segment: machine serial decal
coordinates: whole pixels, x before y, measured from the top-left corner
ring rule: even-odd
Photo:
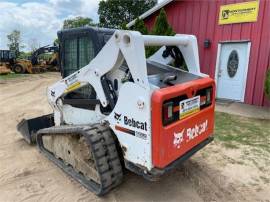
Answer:
[[[138,137],[142,139],[146,139],[147,137],[147,135],[143,133],[136,131],[131,130],[117,125],[115,127],[116,130],[129,134],[133,136]]]
[[[197,123],[194,127],[190,128],[184,129],[180,132],[174,132],[174,137],[173,142],[174,148],[175,146],[178,150],[181,146],[181,143],[186,142],[188,142],[194,139],[205,132],[207,130],[208,124],[208,120],[206,120],[202,123],[197,125]]]
[[[75,74],[71,76],[65,80],[65,81],[67,85],[71,85],[79,80],[77,80],[78,71],[77,73],[73,73]]]
[[[180,107],[179,114],[179,118],[182,119],[195,113],[199,111],[200,111],[200,96],[197,96],[192,98],[186,99],[184,100],[179,103],[179,109]]]

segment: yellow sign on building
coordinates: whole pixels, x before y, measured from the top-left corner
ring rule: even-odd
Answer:
[[[220,7],[219,19],[219,23],[220,25],[225,24],[242,23],[245,22],[256,22],[257,20],[258,13],[259,7],[259,2],[257,1],[250,1],[252,2],[247,2],[234,4],[224,5]]]

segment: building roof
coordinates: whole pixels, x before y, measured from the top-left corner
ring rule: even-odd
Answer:
[[[161,2],[152,8],[147,11],[141,15],[140,14],[139,19],[144,19],[160,9],[166,5],[173,1],[174,0],[165,0]],[[135,18],[134,20],[128,23],[127,26],[128,28],[134,25],[136,20]]]

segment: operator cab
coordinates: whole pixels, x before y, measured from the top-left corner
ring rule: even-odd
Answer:
[[[7,50],[0,50],[0,63],[9,63],[14,64],[15,58],[15,53],[13,51]]]
[[[88,27],[83,27],[81,28],[77,28],[62,30],[58,32],[59,45],[60,49],[60,68],[62,77],[64,78],[85,66],[96,56],[113,34],[115,30],[111,29]]]
[[[81,28],[77,28],[62,30],[58,32],[59,46],[60,69],[62,78],[66,77],[77,71],[91,62],[92,59],[96,57],[96,56],[113,34],[114,30],[110,29],[90,27],[83,27]],[[96,98],[96,94],[92,86],[88,85],[69,93],[65,96],[63,100],[64,104],[69,104],[75,107],[92,109],[99,102]]]

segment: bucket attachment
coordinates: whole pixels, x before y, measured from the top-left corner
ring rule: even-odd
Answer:
[[[30,144],[35,144],[36,142],[36,135],[37,131],[44,128],[48,128],[54,126],[54,121],[53,114],[50,114],[46,115],[38,117],[31,119],[27,119],[29,120],[24,119],[18,123],[17,127],[17,131],[19,131],[27,142]]]

